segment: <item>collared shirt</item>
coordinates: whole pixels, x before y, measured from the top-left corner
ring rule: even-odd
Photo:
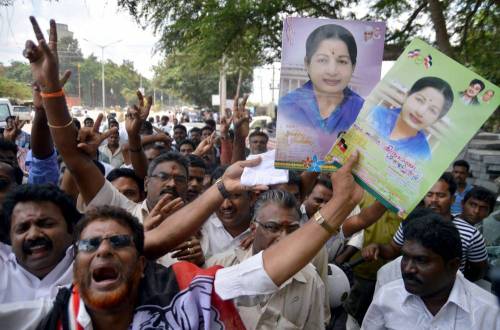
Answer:
[[[224,227],[222,223],[214,212],[203,225],[201,229],[202,236],[201,241],[201,246],[206,259],[216,254],[232,250],[239,246],[242,240],[246,238],[251,233],[249,228],[234,238]]]
[[[332,143],[337,137],[339,133],[347,131],[355,121],[362,107],[364,102],[363,98],[350,89],[346,87],[343,92],[344,96],[342,102],[332,111],[328,117],[322,118],[318,105],[312,82],[309,81],[301,87],[287,94],[280,99],[278,107],[277,135],[278,145],[278,149],[277,160],[291,160],[285,158],[291,158],[295,161],[306,159],[306,157],[316,155],[321,161],[332,147]],[[299,132],[303,139],[311,142],[310,148],[302,150],[286,150],[287,146],[279,142],[288,139],[287,135],[289,131]],[[288,155],[284,156],[279,152],[284,150]]]
[[[421,330],[426,329],[500,329],[500,310],[498,306],[496,297],[467,280],[458,272],[454,284],[447,301],[436,315],[431,314],[420,297],[407,292],[402,279],[391,282],[384,286],[376,293],[363,321],[362,328],[367,330],[390,329]]]
[[[110,149],[107,144],[99,147],[99,160],[106,163],[110,164],[113,168],[119,168],[124,164],[125,160],[123,154],[122,146],[120,145],[113,153]]]
[[[71,246],[67,249],[66,253],[62,260],[58,263],[54,269],[41,279],[31,273],[18,264],[15,254],[9,249],[11,248],[0,242],[0,299],[0,304],[14,302],[38,299],[46,297],[55,298],[59,287],[71,285],[72,277],[73,247]]]
[[[37,184],[52,183],[57,185],[59,180],[59,166],[57,154],[55,150],[53,152],[48,158],[44,159],[39,159],[32,155],[31,149],[28,154],[27,160],[29,160],[26,165],[27,165],[29,169],[28,184]]]
[[[324,285],[312,265],[309,264],[291,278],[281,285],[278,292],[266,296],[262,296],[252,301],[245,299],[236,300],[236,305],[247,330],[260,329],[324,329],[325,321],[325,304],[326,298]],[[207,265],[211,266],[215,265],[230,266],[240,264],[252,256],[252,249],[244,250],[237,248],[233,250],[222,254],[215,255],[207,261]]]
[[[462,252],[460,268],[461,272],[465,271],[466,262],[481,262],[487,259],[487,254],[484,239],[476,228],[460,218],[454,218],[452,222],[458,230],[460,236],[462,248]],[[403,225],[401,224],[393,239],[394,243],[399,246],[403,246],[404,240],[404,236]]]
[[[429,160],[431,157],[431,151],[425,135],[422,131],[418,131],[415,136],[394,140],[390,139],[390,136],[394,128],[401,111],[401,108],[392,109],[388,109],[382,106],[376,106],[370,113],[371,118],[370,123],[380,136],[382,138],[395,148],[395,151],[408,157],[421,160]]]
[[[278,288],[265,271],[263,265],[262,253],[259,253],[240,264],[230,267],[221,269],[216,272],[214,283],[215,291],[220,298],[224,300],[228,300],[241,297],[265,295],[278,291]],[[50,311],[53,305],[53,299],[49,298],[45,298],[34,301],[19,302],[0,305],[0,324],[3,329],[30,330],[34,329],[38,324]],[[76,318],[78,322],[84,330],[93,330],[91,319],[86,308],[80,308]],[[80,304],[84,307],[84,301],[80,299]]]
[[[451,214],[454,215],[460,215],[462,212],[462,205],[463,197],[464,199],[466,193],[472,189],[473,187],[472,185],[467,183],[465,188],[464,188],[463,192],[459,192],[457,188],[457,190],[454,194],[455,198],[454,202],[451,207]]]
[[[83,201],[79,195],[77,205],[78,210],[83,213],[86,210],[90,208],[107,205],[112,206],[120,207],[124,209],[139,219],[140,222],[143,223],[145,218],[149,215],[149,211],[146,200],[140,203],[136,203],[130,200],[118,191],[109,181],[105,180],[104,184],[91,202],[87,206]]]

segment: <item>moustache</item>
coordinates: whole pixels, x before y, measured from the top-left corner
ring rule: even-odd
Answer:
[[[423,284],[422,281],[415,277],[414,275],[408,274],[403,273],[402,276],[403,280],[409,280],[415,282],[419,284]]]
[[[176,189],[170,188],[165,188],[160,191],[160,195],[167,194],[173,195],[171,196],[174,198],[180,197]]]
[[[52,241],[47,238],[43,237],[39,237],[39,238],[32,240],[26,240],[24,241],[22,246],[23,252],[27,254],[31,254],[31,249],[36,246],[42,246],[48,249],[51,249],[53,245]]]

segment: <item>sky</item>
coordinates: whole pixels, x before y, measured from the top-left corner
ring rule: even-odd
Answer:
[[[142,29],[125,9],[119,10],[115,0],[62,0],[58,1],[36,0],[15,0],[13,6],[7,7],[0,7],[0,62],[7,64],[14,60],[21,61],[27,61],[22,55],[25,41],[29,39],[35,39],[28,17],[33,14],[37,19],[43,31],[47,31],[50,19],[54,18],[56,22],[68,25],[69,30],[73,32],[85,57],[93,53],[100,59],[101,51],[95,44],[104,45],[122,40],[106,48],[104,52],[105,60],[110,59],[114,62],[120,64],[124,60],[130,60],[134,62],[134,67],[144,76],[151,79],[153,75],[152,66],[157,64],[162,57],[158,54],[154,54],[153,49],[158,38],[154,34],[151,28]],[[272,99],[272,84],[277,88],[279,81],[279,71],[280,63],[274,63],[275,73],[274,85],[272,81],[272,66],[261,67],[254,70],[253,91],[249,99],[252,103],[269,103]],[[382,76],[391,64],[385,62],[382,69]],[[279,91],[274,89],[274,101],[277,102]]]
[[[101,50],[91,43],[82,39],[86,38],[96,44],[104,45],[118,40],[122,41],[106,48],[104,52],[105,59],[110,59],[114,62],[120,64],[125,59],[133,61],[136,69],[147,78],[153,78],[152,66],[158,63],[160,56],[153,54],[153,49],[157,39],[150,28],[143,30],[125,10],[119,10],[115,0],[62,0],[57,2],[44,0],[15,0],[14,6],[0,8],[0,62],[7,64],[14,60],[25,61],[22,52],[26,40],[35,39],[28,17],[33,14],[37,19],[43,31],[47,31],[50,19],[54,18],[56,22],[67,24],[77,40],[85,57],[93,53],[100,59]]]

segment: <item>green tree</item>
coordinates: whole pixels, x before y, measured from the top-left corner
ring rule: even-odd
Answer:
[[[19,61],[15,61],[11,62],[10,66],[4,67],[5,73],[5,77],[9,79],[28,84],[32,82],[32,76],[30,67],[28,63],[24,63]]]

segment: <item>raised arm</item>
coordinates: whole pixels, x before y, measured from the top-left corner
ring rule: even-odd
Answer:
[[[233,143],[231,163],[235,163],[237,161],[245,159],[245,145],[246,139],[249,134],[249,124],[250,118],[248,113],[245,108],[247,100],[249,95],[245,94],[241,103],[238,102],[239,95],[238,91],[235,97],[233,109],[232,120],[234,127],[234,139]]]
[[[220,136],[221,150],[220,161],[221,165],[230,165],[232,156],[232,142],[229,138],[229,128],[231,121],[227,116],[223,116],[220,121]]]
[[[78,149],[77,131],[67,107],[66,102],[59,79],[59,70],[57,50],[57,36],[55,20],[50,21],[49,45],[45,40],[42,32],[35,18],[30,18],[38,42],[38,46],[30,40],[26,42],[24,54],[29,60],[33,77],[40,87],[43,103],[46,113],[48,125],[55,144],[68,168],[73,175],[78,185],[81,194],[86,202],[90,202],[104,184],[104,177],[87,154]],[[80,142],[84,146],[92,146],[96,147],[108,136],[95,134],[85,134]]]
[[[129,140],[129,145],[128,149],[132,165],[136,174],[141,178],[145,178],[147,174],[148,162],[142,147],[141,137],[139,133],[142,123],[147,119],[153,102],[151,96],[147,97],[147,103],[145,104],[143,96],[140,91],[137,91],[138,105],[134,105],[128,109],[126,117],[126,122],[125,124]]]
[[[342,227],[343,232],[345,237],[349,237],[359,231],[368,227],[374,223],[381,218],[387,209],[378,201],[376,201],[368,207],[362,209],[360,213],[356,215],[349,217],[345,222]]]

